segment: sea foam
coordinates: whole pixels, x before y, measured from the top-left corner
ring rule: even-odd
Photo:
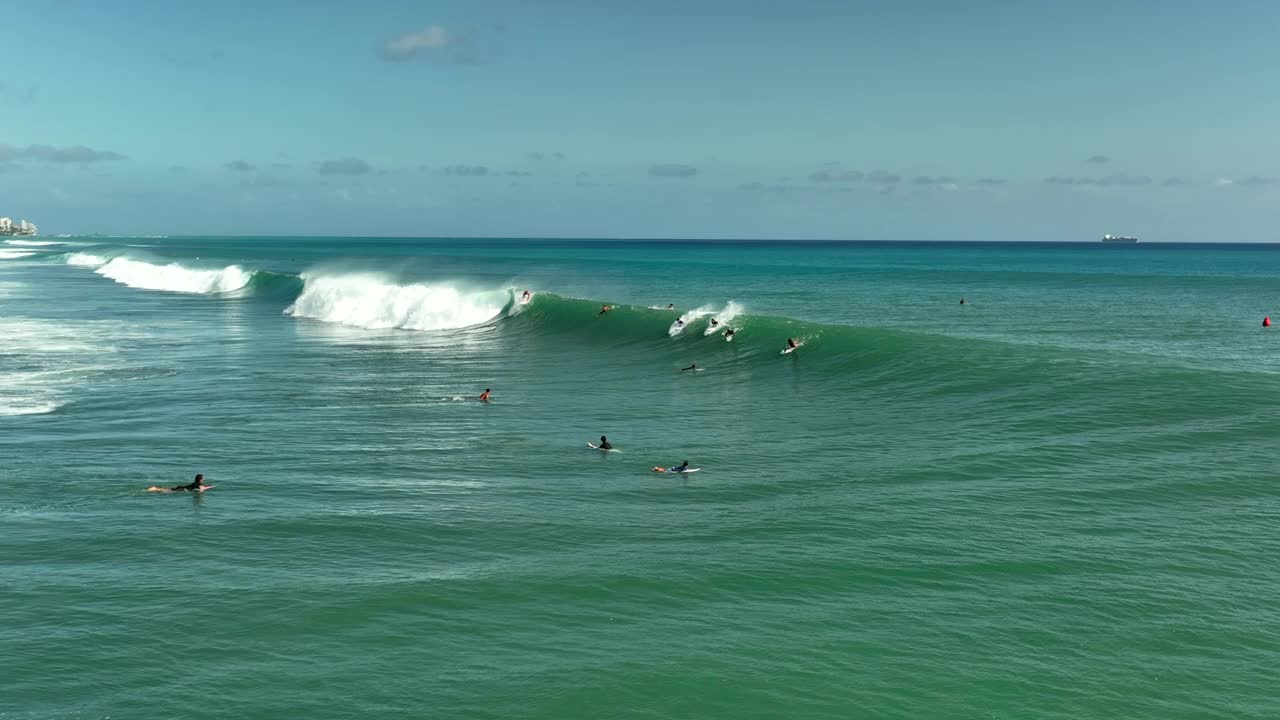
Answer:
[[[122,284],[141,289],[204,294],[227,293],[244,287],[251,281],[252,273],[235,264],[219,269],[192,269],[177,263],[162,265],[116,256],[97,268],[96,273]],[[73,262],[75,255],[68,259],[69,264],[82,264]],[[84,264],[88,264],[89,256],[84,256]]]
[[[330,274],[303,273],[304,287],[294,303],[285,310],[285,315],[372,329],[391,329],[433,330],[456,329],[478,325],[497,317],[510,302],[511,294],[509,290],[466,291],[446,283],[426,284],[398,284],[382,276],[368,273]]]

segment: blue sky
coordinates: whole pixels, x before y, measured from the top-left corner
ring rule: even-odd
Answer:
[[[52,232],[199,234],[1090,240],[1105,232],[1137,234],[1148,240],[1280,241],[1280,4],[1270,2],[873,1],[768,3],[548,0],[544,2],[338,2],[334,0],[184,3],[149,0],[0,0],[6,35],[0,69],[0,214],[28,217]]]

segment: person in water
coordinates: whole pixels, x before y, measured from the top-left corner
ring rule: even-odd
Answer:
[[[490,394],[491,390],[487,387],[479,397],[480,402],[490,402]]]
[[[799,347],[795,338],[788,338],[787,343],[787,347],[793,349]]]
[[[676,324],[676,327],[680,328],[684,328],[685,323],[682,319],[678,319],[675,324]]]
[[[205,485],[202,474],[196,474],[193,482],[192,483],[171,488],[171,491],[177,492],[180,491],[198,491]]]
[[[724,335],[727,340],[733,337],[736,331],[732,328],[729,328],[725,331]]]
[[[692,363],[689,367],[681,369],[680,372],[691,371],[697,371],[698,369],[696,363]]]
[[[713,317],[710,321],[710,327],[717,327],[720,323],[714,318]]]
[[[196,474],[193,482],[186,485],[182,485],[170,488],[165,488],[154,486],[148,488],[147,490],[153,492],[201,492],[206,485],[202,474]]]
[[[963,297],[962,297],[959,302],[960,305],[964,305],[967,304],[967,299]]]
[[[670,469],[671,472],[684,472],[688,470],[689,464],[687,460],[684,460],[680,466],[676,467]]]
[[[668,310],[675,310],[675,308],[674,304],[669,304],[667,307]]]
[[[604,450],[609,450],[614,448],[607,440],[606,436],[602,435],[600,438],[600,442],[598,448]]]
[[[602,315],[612,310],[614,308],[608,304],[602,306],[601,312],[597,315]]]
[[[522,300],[526,302],[530,300],[531,299],[531,295],[530,291],[526,290],[525,290],[522,295]]]

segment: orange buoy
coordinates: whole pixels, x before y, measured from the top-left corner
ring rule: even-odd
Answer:
[[[1269,316],[1265,316],[1262,325],[1264,327],[1270,327],[1271,323]]]

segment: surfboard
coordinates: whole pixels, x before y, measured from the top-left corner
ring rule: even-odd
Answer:
[[[654,467],[652,471],[661,473],[684,474],[690,474],[698,471],[702,468],[690,468],[682,471],[675,468]]]
[[[617,448],[602,448],[588,441],[586,444],[589,448],[600,450],[604,452],[618,452]]]
[[[174,491],[172,488],[153,486],[146,489],[147,492],[160,492],[164,493],[181,492],[191,492],[189,491]],[[216,485],[204,485],[195,491],[202,492],[211,489]]]

